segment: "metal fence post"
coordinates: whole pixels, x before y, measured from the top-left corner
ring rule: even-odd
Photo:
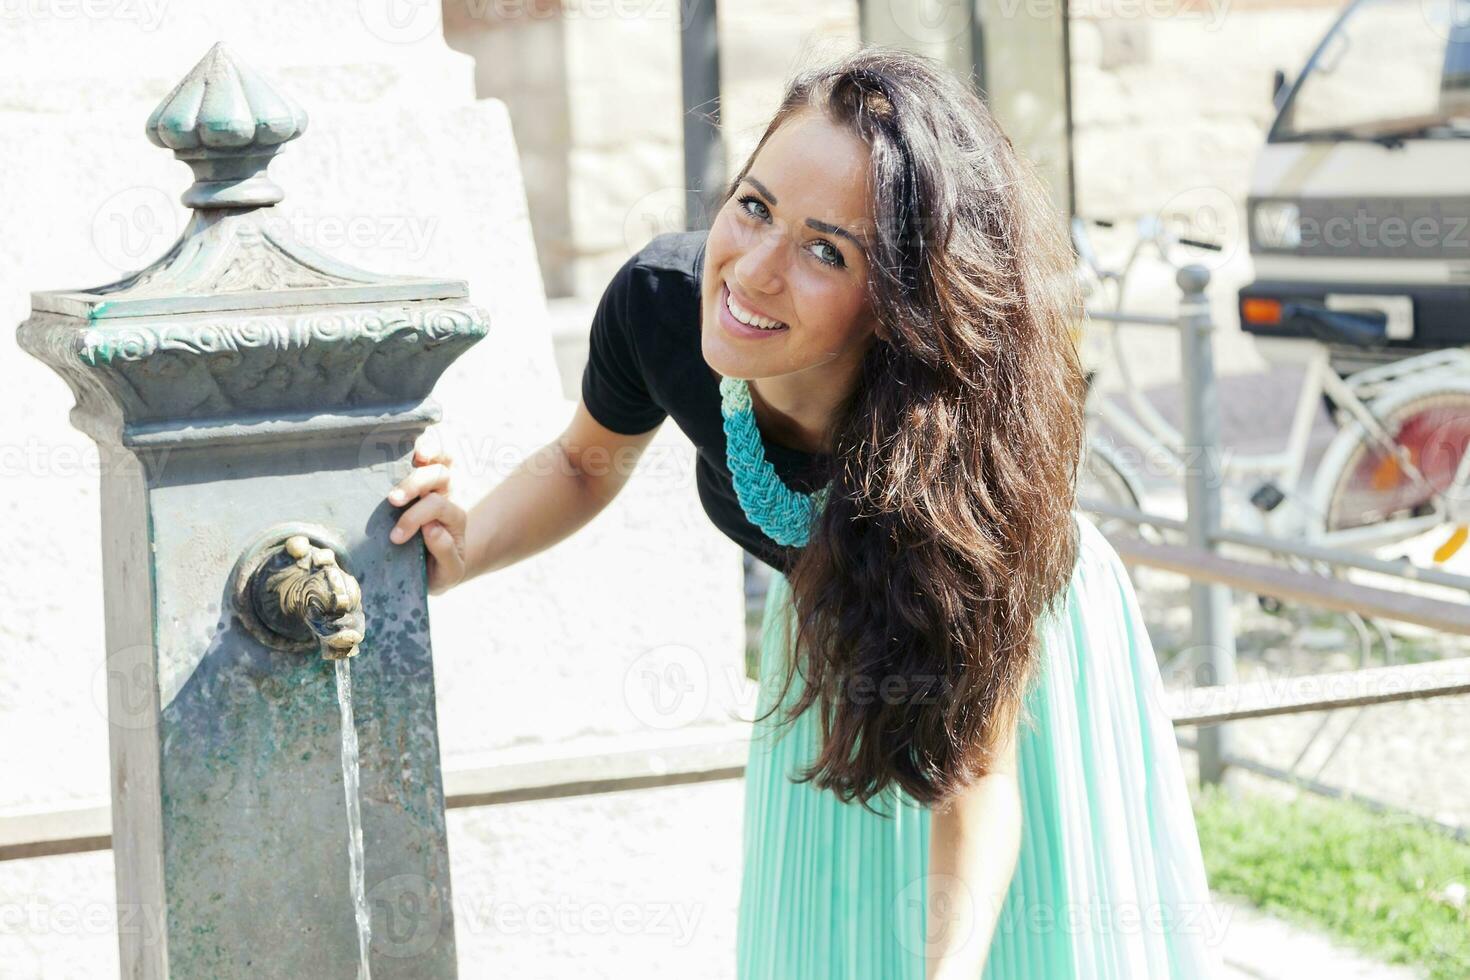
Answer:
[[[1221,487],[1218,397],[1212,352],[1213,323],[1205,291],[1211,275],[1205,266],[1192,265],[1179,269],[1175,279],[1182,292],[1179,315],[1181,330],[1181,374],[1185,429],[1185,484],[1187,511],[1186,526],[1189,546],[1213,553],[1217,548],[1215,535],[1221,523]],[[1191,581],[1191,639],[1195,651],[1201,654],[1196,682],[1205,685],[1228,685],[1235,681],[1235,641],[1230,617],[1231,590],[1221,585]],[[1221,784],[1229,751],[1227,724],[1201,725],[1197,744],[1200,784]]]
[[[726,180],[724,147],[721,128],[711,117],[724,120],[720,86],[720,48],[717,21],[717,0],[694,0],[680,4],[680,38],[683,120],[684,173],[686,192],[686,230],[709,229]]]

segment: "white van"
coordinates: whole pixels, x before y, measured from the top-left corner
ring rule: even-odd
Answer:
[[[1277,75],[1277,116],[1254,168],[1248,204],[1249,245],[1256,279],[1238,293],[1242,330],[1261,337],[1312,337],[1329,346],[1332,365],[1341,374],[1431,349],[1470,345],[1470,0],[1354,0],[1327,33],[1293,83]]]

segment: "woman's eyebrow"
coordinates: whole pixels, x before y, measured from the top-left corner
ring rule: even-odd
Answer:
[[[860,249],[867,249],[862,241],[842,227],[826,223],[813,218],[807,218],[805,223],[814,229],[829,234],[839,235],[846,238]],[[779,202],[776,196],[770,192],[766,186],[753,176],[748,174],[742,179],[751,184],[767,198],[772,205],[777,205]]]
[[[816,230],[829,234],[839,235],[848,239],[859,249],[865,249],[866,247],[863,242],[842,227],[826,223],[813,218],[806,218],[806,224]]]
[[[777,205],[779,202],[775,195],[771,193],[765,185],[755,178],[747,174],[744,179],[755,187],[769,200],[772,205]]]

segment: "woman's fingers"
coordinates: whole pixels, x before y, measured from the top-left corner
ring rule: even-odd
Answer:
[[[449,493],[451,456],[435,428],[424,431],[416,440],[412,472],[392,488],[387,495],[388,502],[394,506],[403,506],[418,498],[435,491],[445,494]]]
[[[432,492],[448,493],[450,478],[450,469],[440,462],[416,467],[413,471],[392,489],[388,495],[389,502],[395,506],[402,506],[412,500]]]
[[[440,594],[462,580],[466,570],[465,558],[467,513],[441,493],[431,491],[403,512],[389,535],[392,542],[401,544],[410,540],[415,533],[421,532],[429,555],[429,594]]]
[[[414,466],[422,466],[438,463],[448,466],[452,461],[452,457],[446,445],[436,429],[430,428],[421,433],[415,442]]]
[[[390,534],[390,540],[396,543],[406,542],[424,525],[432,521],[437,521],[451,528],[457,533],[463,533],[464,512],[450,502],[448,498],[436,491],[431,491],[402,513]]]
[[[465,545],[467,513],[448,498],[451,457],[435,429],[429,429],[416,438],[412,471],[388,492],[387,499],[392,506],[405,508],[388,535],[395,544],[407,543],[415,533],[421,533],[429,556],[429,592],[438,595],[462,580],[465,573]]]
[[[430,521],[422,529],[425,544],[433,560],[430,572],[429,592],[438,594],[462,579],[465,569],[462,540],[443,524],[437,521]]]

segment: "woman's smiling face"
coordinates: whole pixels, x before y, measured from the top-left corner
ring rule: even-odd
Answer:
[[[702,353],[709,366],[723,376],[750,379],[787,377],[818,388],[841,387],[850,382],[876,331],[868,291],[869,264],[865,251],[874,223],[869,182],[869,149],[857,136],[813,110],[796,113],[779,126],[754,158],[747,173],[712,224],[705,251],[702,278]]]

